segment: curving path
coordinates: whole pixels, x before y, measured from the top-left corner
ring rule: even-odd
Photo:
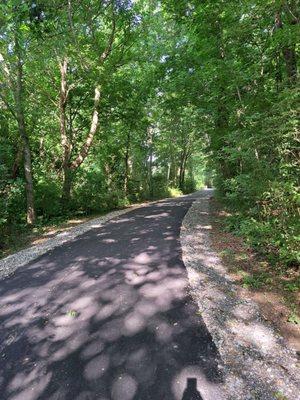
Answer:
[[[221,399],[220,386],[222,379],[218,369],[219,357],[215,346],[188,291],[187,275],[181,259],[179,236],[182,219],[194,200],[193,195],[177,199],[161,201],[129,212],[108,222],[102,227],[88,232],[68,243],[51,251],[18,270],[14,275],[0,282],[0,399],[5,400],[191,400],[197,399],[210,400]]]

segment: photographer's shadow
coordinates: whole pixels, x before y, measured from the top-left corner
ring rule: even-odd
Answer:
[[[200,393],[197,389],[197,379],[195,378],[187,378],[187,386],[183,394],[182,400],[203,400],[203,399]]]

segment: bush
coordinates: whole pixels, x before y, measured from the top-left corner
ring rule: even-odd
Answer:
[[[163,197],[168,197],[169,193],[168,194],[167,180],[165,176],[161,174],[155,174],[152,179],[153,191],[153,195],[152,197],[150,192],[149,194],[149,198],[158,199],[165,198]]]
[[[26,205],[25,184],[22,178],[18,178],[2,189],[1,211],[0,217],[3,223],[12,224],[17,224],[21,223],[25,221]]]
[[[76,177],[73,190],[71,203],[70,204],[70,208],[77,211],[79,210],[83,211],[87,213],[97,212],[107,210],[112,208],[110,196],[108,195],[104,177],[101,170],[95,169],[81,171]]]
[[[42,216],[46,219],[56,216],[62,215],[63,211],[62,210],[60,198],[61,196],[61,186],[57,179],[56,180],[50,177],[43,179],[39,180],[35,188],[35,201],[37,214]]]
[[[187,178],[184,183],[183,193],[186,194],[192,193],[196,191],[196,184],[195,180],[191,178]]]
[[[168,190],[168,196],[173,197],[178,197],[182,195],[183,194],[181,190],[178,188],[173,187],[169,187]]]
[[[8,184],[0,187],[0,249],[5,247],[9,241],[12,233],[16,234],[16,231],[20,232],[25,224],[26,210],[26,200],[24,186],[24,181],[21,179],[16,179],[18,180],[12,181]]]
[[[300,264],[300,259],[299,244],[300,232],[298,204],[299,196],[296,186],[290,183],[283,183],[273,182],[257,202],[256,206],[246,211],[234,214],[227,219],[227,225],[230,230],[242,235],[246,240],[260,252],[268,256],[271,261],[278,261],[287,266]]]
[[[119,190],[115,190],[110,192],[107,194],[107,203],[109,206],[108,210],[109,209],[112,209],[123,208],[129,205],[130,204],[128,199],[125,196],[123,191]]]

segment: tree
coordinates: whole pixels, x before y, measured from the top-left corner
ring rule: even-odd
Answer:
[[[6,39],[3,46],[6,53],[4,57],[0,51],[0,64],[4,79],[3,91],[7,92],[1,95],[2,100],[10,111],[17,122],[19,134],[23,143],[23,150],[24,168],[26,183],[27,213],[27,223],[32,226],[35,222],[35,213],[34,196],[33,179],[30,144],[27,131],[24,104],[24,65],[26,58],[24,49],[28,38],[28,27],[26,18],[24,19],[23,13],[18,8],[18,4],[10,6],[14,11],[14,16],[10,25],[10,29],[4,29],[2,34]],[[6,16],[11,11],[7,5],[4,15]],[[9,65],[6,58],[10,60]]]

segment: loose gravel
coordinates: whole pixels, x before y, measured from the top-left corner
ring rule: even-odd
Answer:
[[[106,222],[114,218],[129,212],[134,209],[142,206],[144,204],[140,204],[125,209],[114,211],[95,219],[88,221],[68,230],[58,234],[55,237],[51,238],[44,242],[25,249],[0,260],[0,279],[3,279],[11,275],[19,268],[51,250],[61,245],[74,239],[78,236],[92,229],[101,227]]]
[[[300,400],[300,367],[295,353],[287,347],[283,340],[260,314],[259,307],[251,300],[241,296],[240,291],[228,274],[226,269],[212,249],[210,238],[211,222],[210,224],[209,200],[213,193],[212,189],[200,192],[184,219],[181,231],[181,240],[184,262],[188,272],[191,294],[197,302],[204,321],[219,351],[223,364],[219,366],[224,371],[224,391],[227,400]]]

